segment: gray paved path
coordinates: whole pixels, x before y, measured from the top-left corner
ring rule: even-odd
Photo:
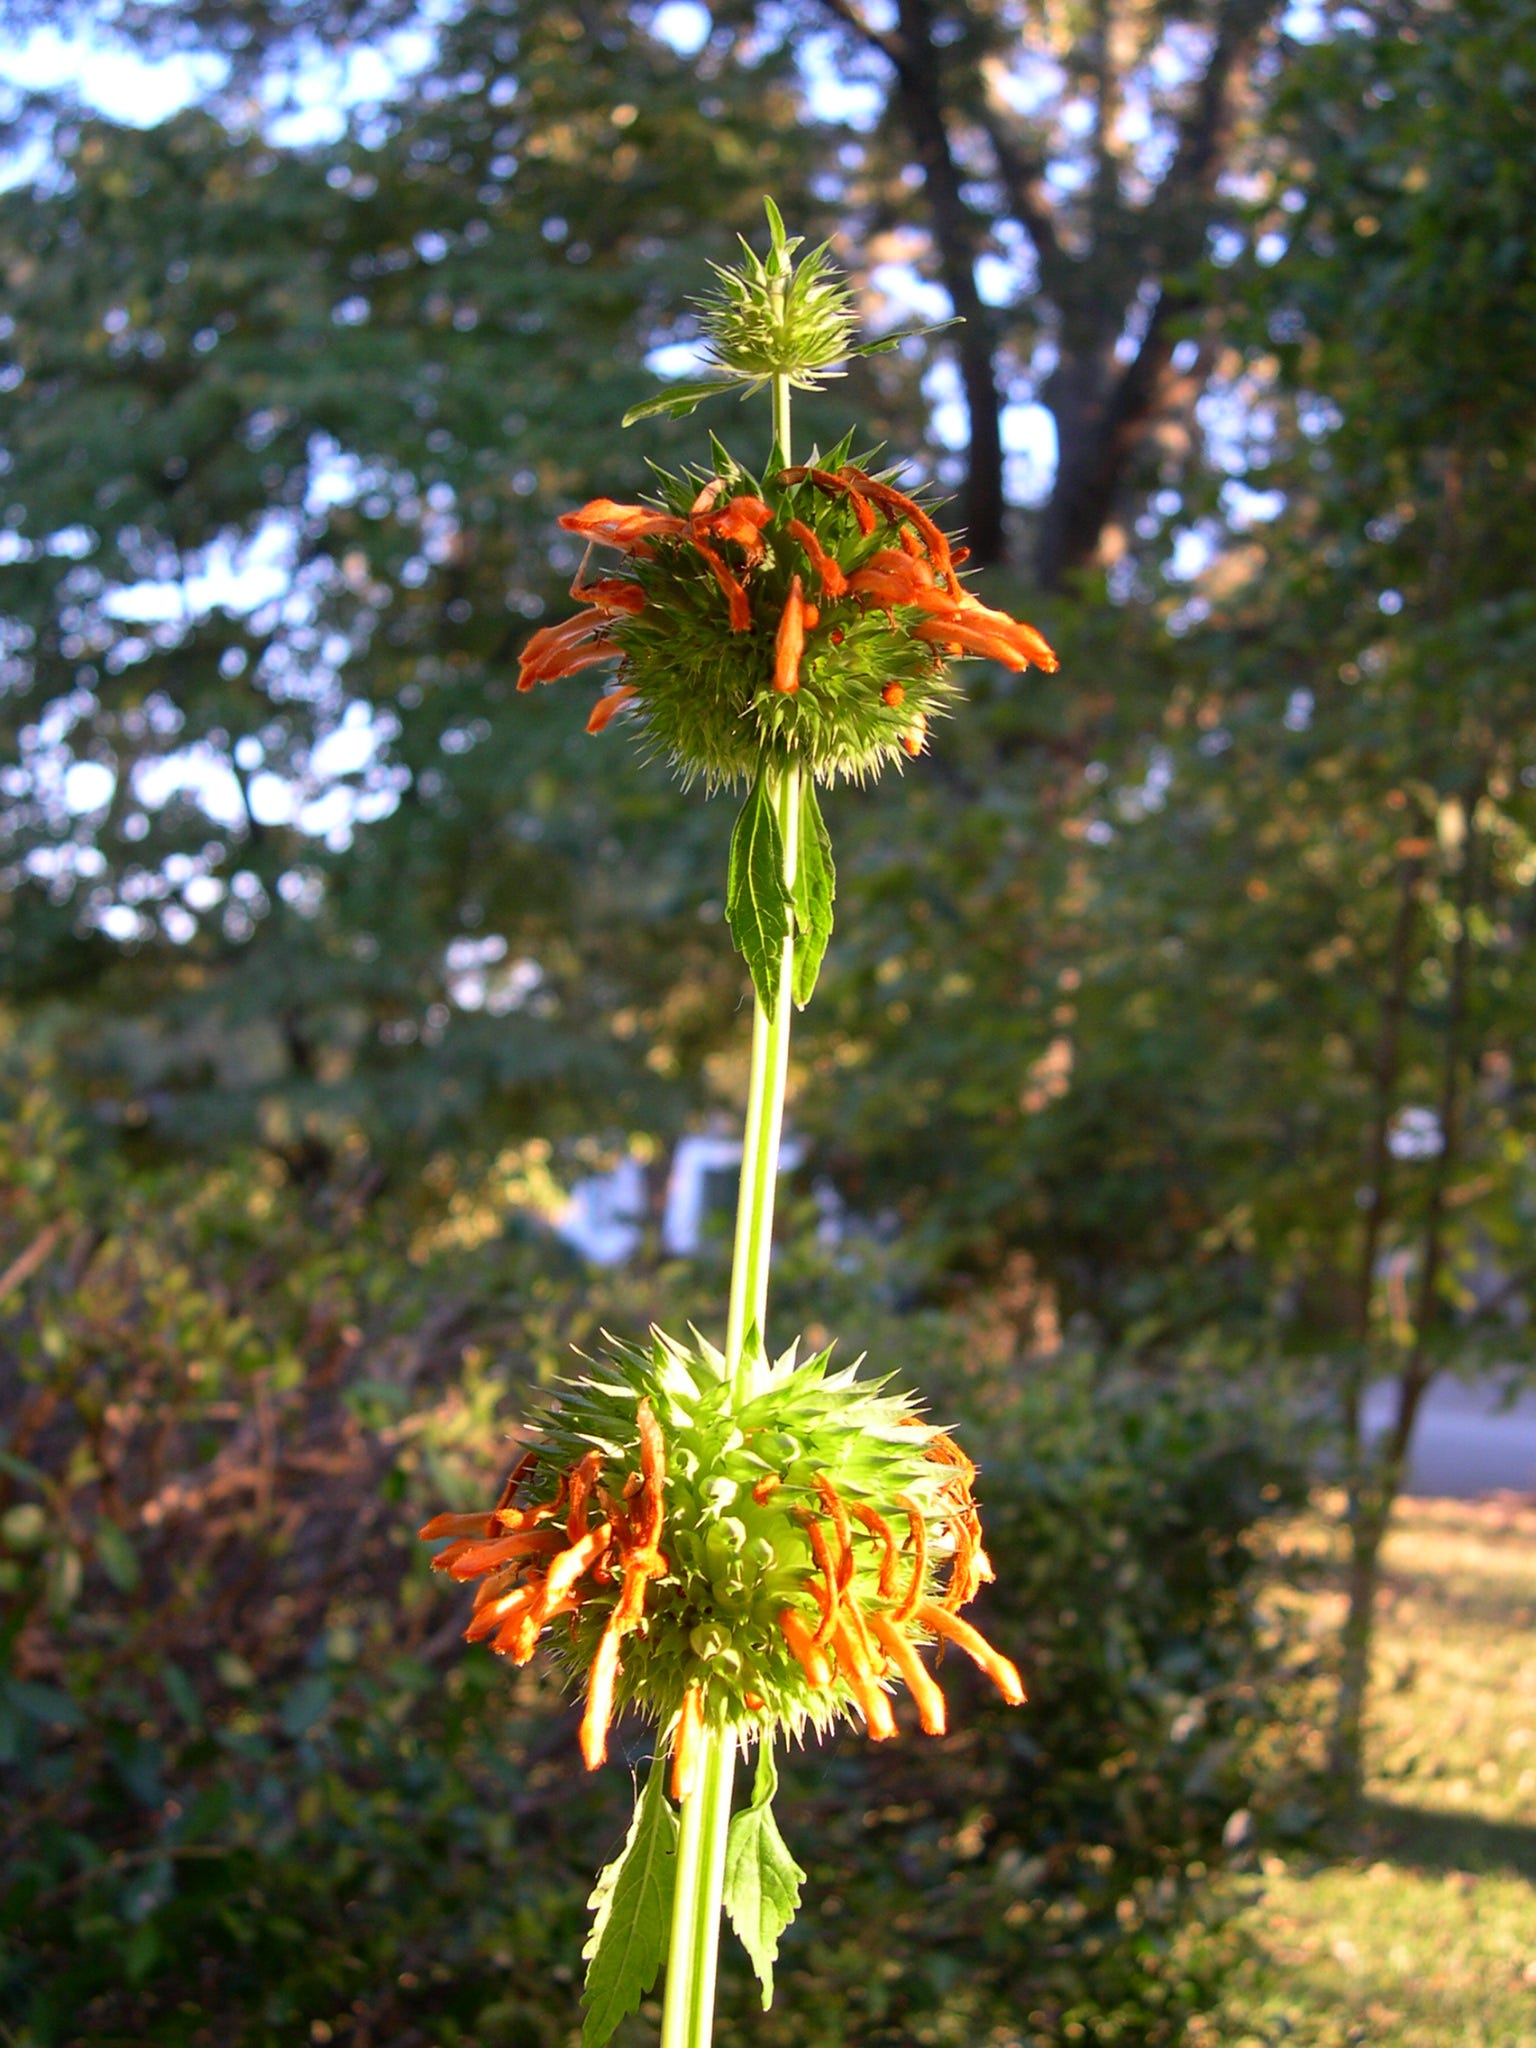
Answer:
[[[1504,1404],[1497,1385],[1442,1380],[1432,1387],[1420,1412],[1411,1449],[1407,1491],[1414,1494],[1471,1498],[1496,1491],[1536,1492],[1536,1392],[1523,1393],[1512,1407]],[[1374,1430],[1385,1428],[1393,1409],[1391,1389],[1378,1385],[1367,1399],[1367,1425]]]

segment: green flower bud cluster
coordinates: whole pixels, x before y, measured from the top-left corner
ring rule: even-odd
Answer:
[[[803,238],[788,238],[776,207],[769,201],[770,249],[765,261],[743,241],[744,262],[735,268],[712,265],[718,282],[715,290],[697,302],[706,346],[713,363],[731,377],[756,388],[776,376],[785,376],[796,389],[818,389],[825,377],[842,374],[841,366],[852,351],[856,320],[850,288],[821,245],[797,264],[793,258]]]
[[[677,386],[625,414],[624,426],[651,416],[686,417],[703,400],[731,389],[745,397],[778,378],[797,389],[818,390],[851,359],[892,351],[908,338],[908,331],[889,334],[871,342],[856,343],[857,317],[850,287],[823,244],[796,262],[804,238],[788,236],[778,208],[770,198],[765,201],[770,240],[767,258],[762,258],[742,239],[743,261],[737,266],[713,265],[717,288],[696,301],[708,381]],[[909,331],[928,335],[951,323]]]

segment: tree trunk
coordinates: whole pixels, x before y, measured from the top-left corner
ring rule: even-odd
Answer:
[[[1364,1790],[1364,1739],[1377,1595],[1381,1582],[1380,1557],[1391,1503],[1365,1502],[1352,1498],[1347,1523],[1350,1548],[1347,1573],[1348,1605],[1341,1635],[1338,1690],[1329,1738],[1328,1770],[1341,1812],[1348,1816],[1358,1808]]]
[[[1060,361],[1040,393],[1056,424],[1059,464],[1051,497],[1043,511],[1036,547],[1036,571],[1043,588],[1055,590],[1098,561],[1102,539],[1134,477],[1157,411],[1172,351],[1168,331],[1172,314],[1183,309],[1163,294],[1131,363],[1121,366],[1114,353],[1119,330],[1081,339],[1063,335]]]
[[[994,364],[995,340],[992,316],[977,287],[975,269],[981,227],[966,204],[946,122],[930,0],[900,0],[898,39],[881,44],[895,66],[897,95],[904,121],[923,171],[941,279],[961,323],[956,350],[968,414],[969,445],[966,477],[959,500],[960,523],[974,562],[984,566],[1002,562],[1005,552],[1001,411]]]
[[[1350,1540],[1348,1609],[1342,1637],[1339,1690],[1328,1763],[1345,1810],[1357,1808],[1364,1785],[1364,1733],[1382,1545],[1401,1486],[1416,1417],[1436,1370],[1429,1346],[1440,1311],[1439,1283],[1444,1261],[1448,1189],[1462,1157],[1464,1044],[1473,957],[1470,922],[1479,891],[1477,808],[1487,778],[1481,768],[1465,795],[1466,832],[1456,899],[1458,930],[1453,952],[1443,1048],[1439,1115],[1442,1141],[1428,1194],[1420,1242],[1420,1268],[1412,1340],[1397,1380],[1397,1412],[1385,1442],[1373,1457],[1363,1445],[1360,1412],[1366,1376],[1358,1371],[1347,1392],[1346,1436],[1352,1450],[1347,1521]],[[1400,971],[1408,959],[1414,909],[1414,875],[1406,868],[1394,941],[1395,978],[1386,1013],[1378,1077],[1379,1087],[1395,1078],[1401,1006]],[[1383,1141],[1374,1148],[1379,1188],[1384,1188],[1389,1153]],[[1367,1258],[1373,1263],[1380,1230],[1368,1221]],[[1361,1304],[1367,1324],[1359,1357],[1368,1358],[1369,1293]],[[1370,1270],[1362,1274],[1362,1287],[1369,1290]]]
[[[959,364],[968,412],[969,442],[966,477],[959,501],[960,522],[974,562],[981,567],[1001,563],[1006,557],[1001,406],[994,375],[991,335],[979,314],[968,316],[959,345]]]

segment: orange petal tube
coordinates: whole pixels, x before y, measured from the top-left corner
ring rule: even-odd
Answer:
[[[533,1531],[514,1534],[464,1546],[452,1546],[434,1561],[434,1569],[446,1569],[455,1580],[465,1581],[517,1559],[546,1556],[561,1547],[557,1536],[545,1531]],[[451,1554],[453,1562],[444,1564]]]
[[[805,607],[800,576],[796,574],[792,579],[789,593],[782,612],[775,641],[774,691],[783,694],[795,694],[800,688],[800,662],[803,651],[805,634]]]
[[[600,611],[590,609],[556,625],[540,629],[528,641],[519,658],[518,691],[526,692],[540,683],[552,681],[615,656],[621,650],[604,636],[608,621]]]
[[[483,1510],[477,1513],[447,1513],[436,1516],[421,1528],[418,1534],[420,1540],[430,1541],[445,1537],[465,1538],[474,1537],[489,1538],[495,1531],[495,1522],[491,1514]]]
[[[831,1683],[832,1667],[823,1650],[801,1617],[792,1609],[785,1608],[778,1616],[778,1625],[789,1647],[814,1689],[824,1689]]]
[[[674,1802],[680,1804],[693,1793],[697,1785],[700,1742],[703,1732],[703,1691],[697,1683],[686,1688],[673,1741],[671,1783],[671,1795]]]
[[[570,596],[577,601],[592,606],[606,616],[634,616],[644,608],[644,593],[639,585],[622,578],[599,578],[589,584],[583,582],[579,575],[570,588]]]
[[[796,1517],[805,1528],[815,1561],[824,1581],[824,1594],[817,1589],[817,1597],[823,1608],[821,1623],[816,1631],[815,1640],[819,1643],[826,1641],[831,1633],[837,1617],[840,1595],[840,1581],[838,1569],[820,1521],[807,1510],[796,1510]]]
[[[997,1651],[967,1622],[932,1601],[920,1603],[914,1616],[920,1625],[953,1642],[987,1674],[1010,1704],[1022,1704],[1026,1697],[1022,1679],[1015,1665]]]
[[[921,1728],[929,1735],[943,1735],[946,1731],[946,1709],[942,1693],[922,1662],[910,1638],[886,1615],[877,1613],[868,1618],[871,1631],[892,1660],[912,1695],[917,1707]]]
[[[601,697],[594,706],[586,724],[586,732],[593,735],[602,734],[617,714],[637,696],[638,692],[633,686],[623,685]]]
[[[1033,627],[969,600],[962,604],[914,627],[914,636],[947,647],[954,644],[964,651],[988,657],[1017,672],[1034,665],[1049,673],[1060,667],[1058,658],[1043,637]]]
[[[848,580],[840,565],[823,547],[814,532],[800,520],[790,520],[785,529],[798,543],[815,569],[825,596],[830,600],[839,599],[847,593]]]
[[[761,561],[766,550],[760,534],[773,518],[771,508],[756,496],[740,495],[732,498],[709,517],[708,524],[713,537],[740,546],[749,563],[754,564]]]
[[[555,1557],[548,1569],[545,1582],[547,1599],[552,1603],[566,1594],[609,1545],[613,1534],[611,1525],[606,1522],[597,1525]]]
[[[522,1616],[536,1597],[539,1589],[535,1586],[525,1584],[498,1598],[490,1600],[478,1607],[464,1635],[465,1642],[476,1642],[501,1630],[504,1625]]]
[[[867,1732],[871,1740],[879,1741],[893,1738],[898,1733],[889,1699],[875,1679],[866,1659],[862,1645],[846,1620],[839,1619],[833,1631],[833,1640],[839,1664],[864,1714]]]
[[[590,1771],[597,1769],[606,1759],[606,1738],[612,1716],[615,1688],[618,1674],[620,1637],[611,1623],[599,1641],[590,1670],[586,1705],[580,1726],[579,1743],[586,1768]]]
[[[649,507],[621,504],[605,498],[591,500],[577,511],[559,516],[558,525],[585,538],[624,550],[653,538],[682,538],[689,530],[685,520]]]
[[[708,520],[696,519],[690,523],[688,531],[692,544],[710,568],[727,600],[729,624],[732,633],[749,631],[751,627],[751,610],[746,590],[705,536],[710,529]]]
[[[953,596],[959,599],[961,590],[952,565],[947,538],[922,508],[911,498],[890,485],[881,482],[850,466],[839,473],[852,490],[864,494],[899,524],[908,518],[917,529],[937,571],[945,579]]]
[[[888,1522],[871,1505],[855,1502],[852,1507],[853,1514],[883,1547],[883,1555],[879,1570],[878,1589],[882,1598],[890,1599],[894,1592],[897,1551],[896,1538]]]

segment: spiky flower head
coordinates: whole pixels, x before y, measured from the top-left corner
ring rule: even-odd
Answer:
[[[626,556],[623,575],[576,580],[571,592],[590,609],[532,636],[521,657],[520,689],[618,658],[617,685],[594,706],[588,730],[602,731],[621,710],[635,714],[647,743],[671,761],[686,781],[701,777],[710,787],[753,782],[766,769],[798,765],[820,781],[870,778],[890,762],[921,752],[931,720],[946,714],[960,694],[948,671],[954,655],[983,654],[1014,668],[1056,668],[1055,653],[1034,629],[980,604],[955,573],[965,551],[955,551],[929,511],[845,442],[824,459],[776,470],[760,481],[715,442],[713,468],[660,477],[652,503],[623,506],[602,498],[561,519],[568,531]]]
[[[746,1741],[857,1717],[877,1741],[895,1733],[888,1688],[899,1677],[913,1695],[925,1731],[944,1732],[944,1700],[918,1650],[947,1639],[974,1659],[1014,1703],[1024,1698],[1017,1670],[958,1615],[990,1573],[971,1490],[974,1468],[949,1437],[924,1422],[911,1398],[820,1355],[798,1364],[793,1351],[761,1371],[756,1394],[738,1399],[722,1355],[698,1336],[686,1345],[655,1331],[647,1348],[612,1343],[607,1356],[561,1386],[536,1444],[489,1513],[435,1517],[421,1535],[454,1538],[433,1562],[455,1578],[481,1580],[466,1637],[526,1663],[546,1628],[565,1667],[588,1687],[580,1743],[589,1769],[603,1761],[611,1715],[629,1703],[671,1732],[676,1797],[688,1791],[698,1733],[728,1726]]]

